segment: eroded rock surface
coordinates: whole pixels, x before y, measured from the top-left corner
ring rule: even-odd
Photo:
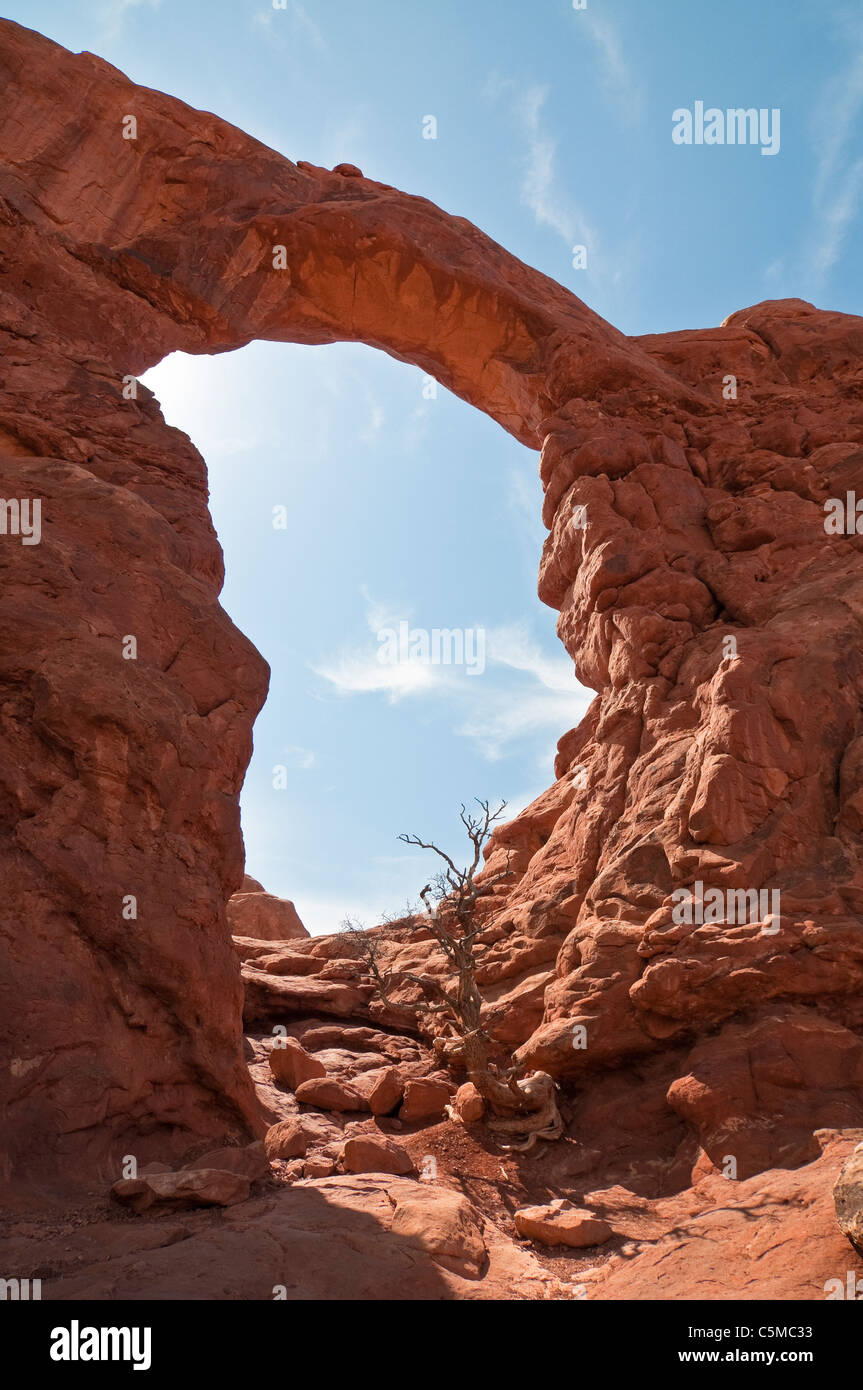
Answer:
[[[208,513],[205,462],[134,378],[170,351],[219,352],[259,338],[308,343],[358,339],[422,367],[539,453],[548,534],[539,579],[579,678],[598,692],[585,721],[560,740],[554,786],[493,838],[487,867],[513,870],[487,897],[481,982],[499,1040],[570,1088],[568,1123],[583,1166],[590,1153],[681,1190],[700,1164],[735,1159],[747,1181],[770,1165],[808,1163],[815,1128],[863,1123],[863,906],[862,535],[825,531],[825,501],[863,493],[863,320],[792,299],[734,312],[722,327],[630,339],[463,220],[340,165],[334,172],[285,159],[213,116],[136,85],[90,54],[73,55],[28,30],[0,22],[0,267],[0,488],[4,497],[42,500],[41,544],[1,537],[0,898],[2,905],[4,1174],[72,1183],[98,1175],[116,1181],[126,1152],[144,1163],[260,1136],[295,1103],[260,1099],[241,1051],[241,1011],[250,1030],[296,1023],[410,1034],[405,1018],[383,1008],[338,939],[258,937],[245,902],[238,796],[267,682],[266,664],[218,606],[223,561]],[[674,893],[695,886],[768,895],[751,920],[674,921]],[[428,935],[408,932],[394,948],[406,962],[430,963]],[[433,1068],[426,1056],[404,1083],[406,1116]],[[374,1061],[411,1068],[394,1043]],[[137,139],[121,138],[126,113],[137,117]],[[336,1193],[371,1190],[339,1177]]]
[[[403,1301],[407,1299],[452,1300],[546,1299],[567,1295],[560,1282],[527,1251],[514,1246],[466,1197],[444,1188],[422,1189],[408,1178],[385,1174],[361,1174],[299,1181],[288,1191],[262,1196],[217,1214],[196,1213],[178,1227],[175,1218],[149,1224],[140,1217],[132,1227],[105,1224],[74,1233],[60,1246],[51,1275],[43,1281],[42,1298],[49,1301],[169,1299],[347,1301],[359,1299]],[[26,1262],[27,1237],[17,1241],[16,1254]],[[109,1249],[114,1257],[106,1264],[103,1253]]]

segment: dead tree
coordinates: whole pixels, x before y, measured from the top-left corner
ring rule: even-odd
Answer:
[[[563,1128],[554,1095],[554,1081],[544,1071],[529,1074],[496,1044],[489,1029],[495,1018],[486,1007],[477,980],[479,939],[486,928],[478,906],[480,898],[511,873],[508,855],[505,869],[478,882],[483,848],[507,804],[503,801],[494,812],[487,801],[476,800],[481,813],[472,816],[462,804],[460,816],[471,846],[471,859],[463,869],[441,848],[414,835],[402,834],[398,838],[408,845],[433,852],[443,863],[443,868],[419,893],[427,915],[398,920],[427,928],[450,968],[446,980],[387,966],[385,944],[394,939],[384,930],[366,931],[352,919],[346,919],[342,928],[351,938],[356,953],[364,960],[382,1002],[444,1026],[449,1035],[435,1038],[436,1055],[448,1064],[460,1063],[486,1104],[488,1126],[501,1133],[530,1136],[522,1146],[515,1141],[511,1147],[530,1147],[537,1137],[558,1138]],[[394,989],[403,984],[413,984],[423,997],[414,1003],[392,998]]]

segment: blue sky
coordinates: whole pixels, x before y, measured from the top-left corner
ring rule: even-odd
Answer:
[[[863,183],[863,6],[822,0],[589,0],[581,11],[568,0],[288,0],[285,10],[261,0],[8,0],[2,12],[74,49],[94,51],[140,82],[217,113],[287,156],[331,167],[342,161],[468,218],[521,258],[562,283],[629,334],[715,325],[737,308],[771,297],[800,296],[823,306],[863,314],[858,244]],[[430,400],[420,372],[361,345],[310,347],[255,343],[239,353],[209,358],[173,356],[147,375],[169,421],[188,432],[209,462],[212,510],[227,560],[224,606],[272,664],[271,694],[259,721],[242,803],[248,869],[272,890],[293,898],[311,930],[333,930],[347,911],[369,923],[399,907],[427,880],[427,864],[395,838],[403,830],[458,848],[457,805],[473,796],[505,797],[517,809],[551,783],[555,743],[589,704],[554,633],[555,615],[534,598],[542,537],[536,455],[442,388]],[[679,146],[672,141],[672,112],[695,104],[781,110],[781,147],[771,158],[753,146]],[[481,675],[451,666],[383,667],[376,633],[402,620],[417,628],[484,629],[487,661]],[[587,268],[574,269],[572,247],[587,246]],[[423,139],[423,119],[436,117],[437,139]],[[273,529],[273,507],[285,507],[286,529]],[[285,787],[272,786],[276,766],[285,766]]]

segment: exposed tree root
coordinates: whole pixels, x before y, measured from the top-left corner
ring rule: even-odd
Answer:
[[[508,1152],[525,1152],[531,1149],[539,1139],[550,1141],[556,1140],[563,1134],[564,1124],[556,1103],[554,1079],[547,1073],[539,1071],[514,1083],[523,1098],[524,1111],[508,1116],[491,1115],[485,1122],[494,1135],[513,1136],[512,1142],[506,1143],[499,1138],[500,1147]]]

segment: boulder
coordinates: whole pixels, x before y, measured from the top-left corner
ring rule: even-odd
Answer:
[[[414,1163],[406,1149],[395,1141],[382,1136],[358,1135],[347,1140],[341,1154],[341,1160],[344,1171],[352,1173],[388,1173],[398,1175],[406,1175],[414,1170]]]
[[[444,1116],[445,1109],[456,1089],[452,1082],[437,1076],[407,1080],[405,1085],[404,1099],[399,1112],[399,1118],[407,1123],[422,1120],[438,1120]]]
[[[232,934],[261,940],[282,941],[308,938],[310,934],[303,924],[292,901],[278,897],[262,890],[255,889],[249,892],[243,891],[233,895],[228,901],[227,910],[228,921]]]
[[[476,1087],[472,1082],[465,1082],[456,1091],[452,1101],[452,1109],[455,1115],[464,1123],[473,1123],[482,1119],[485,1109],[484,1099]]]
[[[296,1091],[297,1087],[309,1080],[326,1077],[326,1067],[303,1048],[297,1040],[289,1036],[277,1037],[270,1049],[268,1059],[270,1068],[276,1080]]]
[[[270,1127],[263,1142],[268,1161],[287,1160],[305,1156],[308,1147],[314,1136],[300,1116],[284,1120]]]
[[[373,1115],[388,1115],[401,1103],[405,1090],[405,1080],[396,1067],[384,1067],[362,1072],[354,1076],[351,1082],[352,1087],[366,1098],[369,1109]]]
[[[516,1211],[514,1217],[516,1229],[520,1234],[545,1245],[554,1247],[563,1245],[574,1248],[585,1248],[603,1244],[614,1235],[613,1227],[589,1210],[580,1209],[561,1198],[547,1205],[527,1207]]]
[[[336,1172],[336,1160],[330,1156],[317,1154],[305,1160],[303,1167],[303,1178],[308,1179],[317,1179],[329,1177]]]
[[[243,1201],[249,1196],[250,1183],[248,1177],[223,1169],[191,1169],[177,1172],[155,1173],[131,1179],[121,1179],[111,1187],[112,1198],[138,1214],[156,1206],[178,1209],[201,1206],[214,1206],[227,1207]]]
[[[307,1080],[295,1089],[296,1099],[303,1104],[313,1106],[319,1109],[341,1112],[369,1111],[369,1101],[351,1083],[340,1081],[330,1077]]]

